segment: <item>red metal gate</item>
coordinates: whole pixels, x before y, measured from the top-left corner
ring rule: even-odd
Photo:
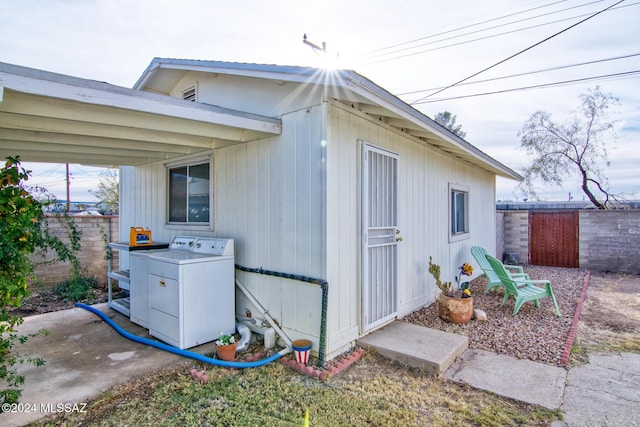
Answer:
[[[530,264],[537,265],[578,268],[579,264],[578,232],[579,228],[579,215],[577,210],[567,212],[529,212],[529,242]]]

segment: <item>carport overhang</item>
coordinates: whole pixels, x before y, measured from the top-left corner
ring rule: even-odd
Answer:
[[[151,162],[171,159],[280,134],[282,127],[280,119],[253,114],[113,85],[107,83],[77,78],[8,64],[0,63],[0,158],[19,155],[22,161],[61,163],[77,163],[100,166],[139,165]]]

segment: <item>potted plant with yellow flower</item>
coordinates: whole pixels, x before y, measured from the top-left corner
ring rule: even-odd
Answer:
[[[452,282],[443,282],[440,278],[440,266],[432,262],[431,256],[429,262],[429,271],[436,281],[436,285],[441,291],[437,301],[438,305],[438,314],[443,320],[455,323],[467,323],[471,319],[473,312],[473,298],[470,291],[468,282],[464,281],[461,283],[463,276],[470,276],[473,272],[473,268],[469,263],[465,263],[458,268],[459,274],[455,276],[456,287],[454,288]]]

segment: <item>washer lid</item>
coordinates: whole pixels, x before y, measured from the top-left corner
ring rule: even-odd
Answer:
[[[167,251],[164,252],[149,254],[149,259],[173,264],[189,264],[207,262],[227,260],[233,260],[233,256],[223,256],[211,254],[197,253],[189,251]]]

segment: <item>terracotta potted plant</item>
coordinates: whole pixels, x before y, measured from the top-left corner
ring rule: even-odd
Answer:
[[[231,361],[235,360],[235,357],[237,344],[233,335],[225,334],[221,334],[219,338],[215,341],[216,347],[216,354],[218,358],[222,360]]]
[[[455,323],[466,323],[471,319],[473,312],[473,298],[468,286],[468,282],[461,282],[462,276],[469,276],[473,273],[473,268],[470,264],[466,263],[459,267],[459,274],[455,276],[456,285],[454,289],[452,282],[442,282],[440,278],[440,266],[432,262],[431,256],[429,262],[429,271],[436,281],[436,284],[441,291],[437,301],[438,307],[438,314],[443,320]]]

